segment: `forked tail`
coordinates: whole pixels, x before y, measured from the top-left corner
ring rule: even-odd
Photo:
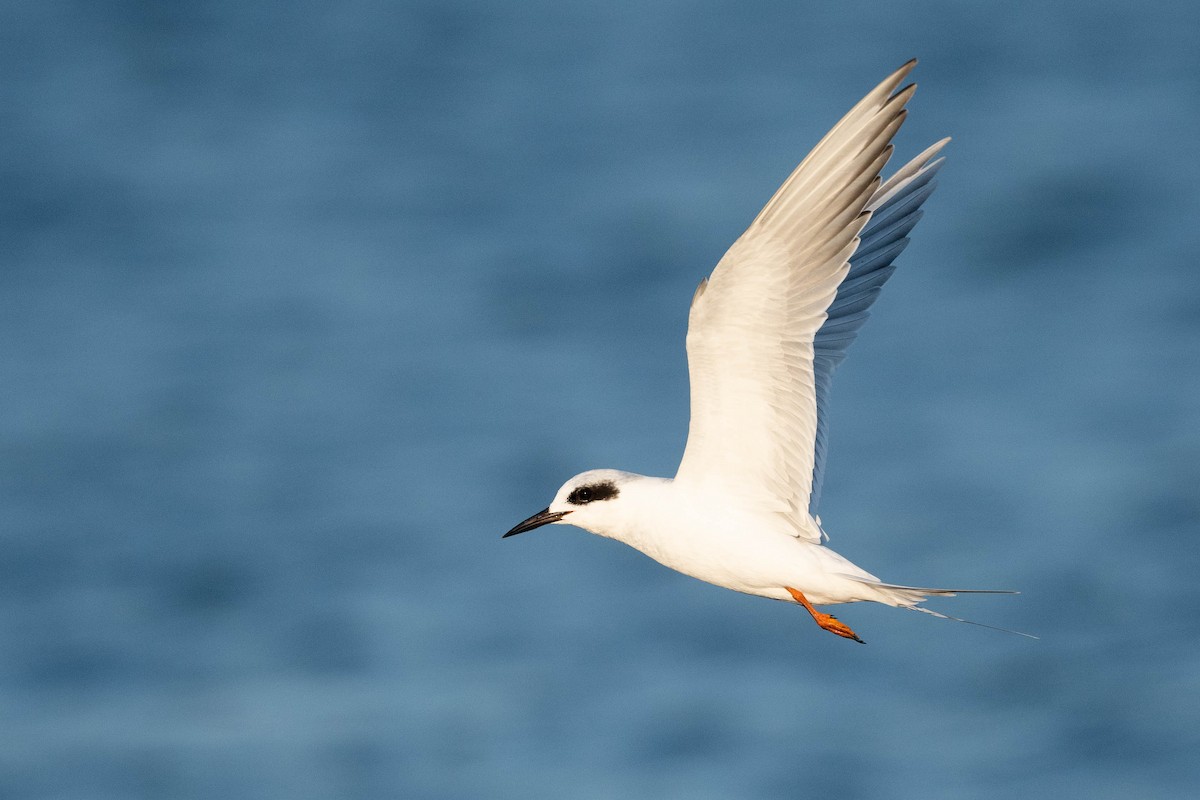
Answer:
[[[917,611],[934,616],[941,619],[951,620],[973,625],[1037,640],[1041,637],[1030,634],[1014,630],[963,619],[944,614],[918,605],[905,606],[912,610]],[[1014,594],[1019,592],[990,592],[993,593],[1005,593]]]
[[[955,621],[1034,639],[1040,638],[1031,634],[968,620],[952,616],[923,607],[919,604],[930,596],[952,597],[958,594],[1020,594],[1016,591],[1005,590],[949,589],[905,586],[885,583],[875,580],[869,580],[858,577],[852,577],[856,581],[877,591],[884,602],[934,616],[938,618]]]

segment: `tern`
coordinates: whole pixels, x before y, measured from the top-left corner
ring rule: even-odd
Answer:
[[[892,152],[891,140],[905,120],[915,83],[898,89],[917,63],[914,59],[895,71],[848,112],[797,167],[695,291],[690,308],[686,344],[690,382],[691,415],[686,450],[673,480],[602,468],[575,475],[559,489],[550,505],[503,534],[508,537],[550,524],[569,524],[628,544],[669,568],[720,587],[801,605],[822,628],[844,638],[863,641],[849,626],[815,606],[871,601],[965,622],[919,605],[929,597],[967,592],[1012,593],[1007,591],[928,588],[886,583],[829,548],[817,511],[827,453],[830,383],[922,214],[921,206],[935,188],[943,138],[883,181],[881,173]]]

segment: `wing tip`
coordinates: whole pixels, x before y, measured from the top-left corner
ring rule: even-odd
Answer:
[[[919,62],[918,57],[913,57],[894,70],[887,80],[890,81],[894,79],[897,84],[915,69]]]

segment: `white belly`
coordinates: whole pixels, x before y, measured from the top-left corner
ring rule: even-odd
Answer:
[[[813,604],[830,604],[872,599],[870,591],[851,576],[873,577],[832,550],[795,537],[783,530],[783,525],[769,518],[723,513],[705,513],[702,509],[684,519],[660,520],[658,526],[648,526],[635,537],[626,538],[627,543],[664,565],[697,579],[743,593],[794,602],[785,586],[800,590]]]

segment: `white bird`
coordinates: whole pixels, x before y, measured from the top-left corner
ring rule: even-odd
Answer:
[[[673,480],[602,468],[574,476],[561,487],[548,507],[513,527],[505,538],[549,524],[570,524],[629,545],[674,570],[724,588],[803,605],[820,627],[846,638],[862,641],[849,626],[813,606],[870,601],[955,619],[917,605],[931,595],[951,596],[960,591],[888,584],[822,544],[827,538],[817,513],[827,447],[830,382],[918,220],[943,160],[936,156],[949,139],[938,141],[883,182],[880,174],[893,149],[890,141],[904,121],[915,84],[896,90],[916,64],[915,58],[893,73],[847,113],[796,168],[694,293],[686,341],[691,387],[691,417],[685,453]]]

